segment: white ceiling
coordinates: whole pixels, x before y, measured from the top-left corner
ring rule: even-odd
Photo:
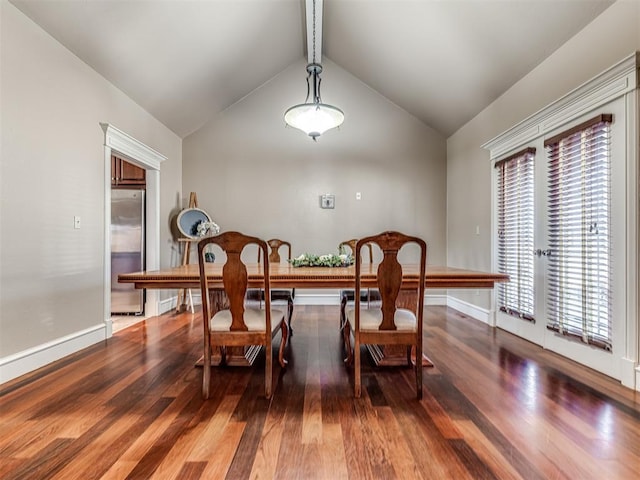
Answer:
[[[304,0],[12,0],[13,4],[84,61],[182,138],[200,128],[205,122],[305,56]],[[446,136],[452,134],[612,4],[614,0],[325,0],[322,54],[395,103]],[[301,91],[292,92],[292,104],[299,102]]]

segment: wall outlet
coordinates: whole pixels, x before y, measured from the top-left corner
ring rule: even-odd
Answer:
[[[361,200],[361,192],[356,192],[356,200]]]

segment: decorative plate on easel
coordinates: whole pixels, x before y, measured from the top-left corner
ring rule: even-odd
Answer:
[[[197,208],[188,208],[181,211],[177,218],[177,226],[182,235],[188,238],[195,239],[200,238],[198,231],[198,225],[203,222],[212,222],[211,218],[204,210]]]

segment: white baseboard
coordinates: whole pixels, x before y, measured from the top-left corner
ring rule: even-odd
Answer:
[[[640,391],[640,366],[634,361],[630,359],[626,358],[622,358],[621,363],[620,382],[626,387]]]
[[[333,305],[340,306],[340,295],[338,289],[334,292],[331,291],[326,293],[304,293],[297,289],[294,301],[294,305]]]
[[[303,293],[298,289],[295,297],[294,304],[299,305],[340,305],[339,291],[328,293]],[[425,305],[448,305],[447,295],[431,295],[425,294]],[[177,307],[177,297],[175,296],[160,302],[160,314],[165,313]],[[200,305],[200,292],[192,291],[192,297],[194,305]]]
[[[425,294],[425,305],[430,306],[446,306],[448,303],[447,299],[447,295],[433,295]]]
[[[432,306],[436,306],[445,305],[455,309],[484,323],[490,324],[490,311],[472,304],[447,295],[433,295],[425,294],[425,305]],[[294,302],[297,305],[340,305],[340,300],[338,291],[331,293],[303,293],[297,290]],[[177,296],[173,296],[160,302],[159,315],[175,309],[177,305]],[[194,305],[200,305],[200,292],[192,292],[192,296]]]
[[[487,324],[493,326],[491,322],[491,314],[490,310],[485,309],[473,304],[461,300],[451,296],[447,296],[446,305],[462,313]]]
[[[297,305],[340,305],[340,299],[339,292],[331,293],[315,293],[309,294],[296,292],[294,303]],[[425,295],[425,305],[447,305],[447,299],[446,295]]]
[[[167,299],[163,300],[159,302],[159,315],[161,315],[167,312],[175,309],[177,305],[177,296],[174,296]]]
[[[294,303],[298,305],[340,305],[339,292],[337,289],[334,293],[302,293],[298,290],[295,298]],[[177,297],[174,296],[161,302],[161,312],[164,313],[172,309],[175,309],[177,305]],[[201,305],[201,296],[199,291],[192,290],[192,299],[194,305]]]
[[[102,323],[32,348],[10,355],[6,357],[0,358],[0,384],[4,383],[27,373],[35,370],[96,343],[103,341],[107,338],[107,325]]]

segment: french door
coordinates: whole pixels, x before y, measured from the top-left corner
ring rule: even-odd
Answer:
[[[511,282],[496,288],[496,323],[499,327],[613,377],[620,378],[620,359],[624,353],[625,251],[625,133],[624,124],[625,104],[619,99],[591,113],[581,116],[494,162],[495,250],[496,270],[510,275]]]

